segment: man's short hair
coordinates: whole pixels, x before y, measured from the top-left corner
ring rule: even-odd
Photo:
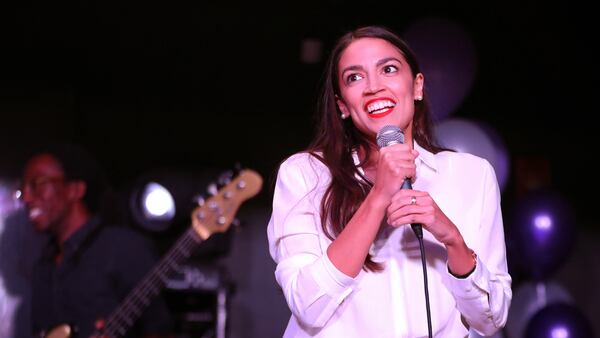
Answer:
[[[30,159],[35,156],[45,154],[51,155],[58,161],[62,168],[67,181],[74,181],[78,180],[83,181],[86,185],[86,191],[83,200],[89,210],[93,213],[98,212],[101,208],[103,200],[109,189],[108,179],[96,158],[86,149],[82,146],[77,144],[63,143],[55,143],[41,146],[35,149],[28,158]]]

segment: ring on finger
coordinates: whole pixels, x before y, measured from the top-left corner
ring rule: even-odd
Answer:
[[[416,196],[412,196],[411,199],[410,203],[414,205],[415,203],[416,205],[417,201]]]

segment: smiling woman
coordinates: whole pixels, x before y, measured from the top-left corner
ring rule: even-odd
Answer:
[[[284,337],[430,337],[466,337],[470,330],[490,336],[505,325],[512,293],[506,260],[499,188],[491,165],[483,158],[445,150],[433,141],[425,82],[428,76],[422,73],[410,48],[393,32],[383,27],[369,25],[347,33],[338,40],[328,60],[317,113],[320,120],[316,138],[307,149],[284,160],[280,165],[273,196],[273,208],[267,231],[271,255],[277,264],[275,274],[292,314]],[[403,134],[403,142],[390,142],[380,148],[376,142],[377,136],[388,125]],[[419,260],[418,247],[424,247],[407,224],[421,225],[428,259]],[[425,293],[414,292],[425,281]],[[429,313],[429,299],[433,300],[435,312]],[[427,276],[432,276],[429,287],[431,295],[427,291]]]
[[[368,38],[357,41],[350,45],[339,61],[339,73],[340,93],[337,97],[337,102],[342,113],[352,116],[355,126],[360,130],[366,133],[379,130],[383,125],[382,118],[391,114],[394,109],[410,112],[414,109],[414,101],[423,97],[423,76],[420,72],[413,76],[411,69],[400,52],[383,40]],[[407,133],[411,133],[412,129],[408,127],[412,122],[412,114],[402,114],[386,120],[385,124],[396,124]],[[382,55],[395,55],[390,57],[382,57]],[[360,113],[367,110],[367,116]],[[367,59],[373,61],[363,62]],[[386,95],[378,95],[382,93]]]

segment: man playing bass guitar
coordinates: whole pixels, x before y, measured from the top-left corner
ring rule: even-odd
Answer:
[[[109,314],[147,272],[158,259],[150,242],[143,236],[127,226],[118,226],[106,211],[115,209],[108,208],[106,203],[109,190],[107,181],[96,161],[89,153],[76,145],[61,145],[39,150],[31,155],[25,165],[22,179],[21,196],[26,206],[29,219],[37,231],[48,234],[48,242],[40,260],[34,267],[32,291],[32,328],[34,335],[39,336],[60,324],[68,324],[65,336],[89,337],[97,328],[99,319]],[[172,329],[172,322],[164,299],[158,295],[147,305],[131,330],[127,331],[127,337],[168,336]]]

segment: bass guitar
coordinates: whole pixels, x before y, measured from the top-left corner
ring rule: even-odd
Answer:
[[[262,186],[262,178],[256,171],[245,169],[222,186],[214,195],[206,199],[201,199],[191,213],[191,226],[175,243],[154,267],[128,294],[118,307],[105,319],[101,329],[94,333],[92,337],[112,338],[123,337],[135,323],[152,299],[160,293],[170,275],[176,271],[192,253],[194,249],[213,234],[226,232],[234,220],[234,217],[242,203],[258,194]],[[40,335],[45,338],[67,338],[72,337],[75,329],[67,324],[62,324]]]

